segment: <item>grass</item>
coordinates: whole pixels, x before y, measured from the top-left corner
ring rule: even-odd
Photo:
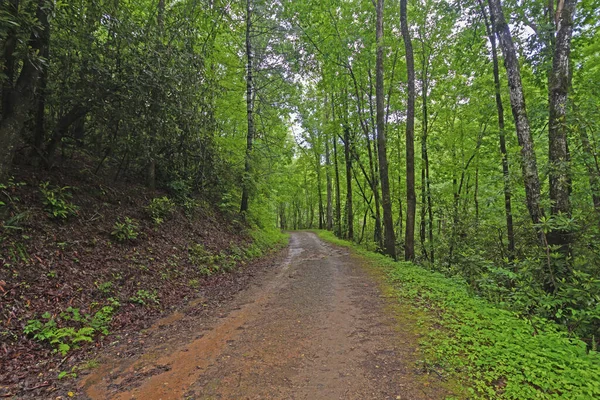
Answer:
[[[429,328],[420,343],[425,364],[428,368],[462,381],[467,388],[470,398],[515,399],[589,399],[600,398],[600,357],[596,351],[587,351],[585,343],[569,337],[553,322],[541,319],[525,320],[470,293],[466,284],[458,279],[452,279],[410,263],[394,261],[382,255],[371,252],[335,237],[329,232],[318,231],[318,235],[323,239],[338,245],[351,248],[371,266],[382,270],[400,302],[410,301],[418,311],[418,323]]]

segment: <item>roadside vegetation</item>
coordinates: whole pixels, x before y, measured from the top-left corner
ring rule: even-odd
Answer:
[[[387,257],[337,238],[329,232],[318,231],[319,236],[325,240],[351,249],[372,267],[382,270],[394,289],[395,300],[414,307],[420,323],[427,328],[417,330],[425,332],[420,341],[424,370],[442,376],[450,376],[463,382],[471,396],[478,398],[519,399],[591,399],[600,397],[600,354],[595,350],[588,349],[586,343],[574,337],[556,322],[533,315],[529,319],[475,295],[464,279],[447,277],[439,273],[408,262],[395,262]]]

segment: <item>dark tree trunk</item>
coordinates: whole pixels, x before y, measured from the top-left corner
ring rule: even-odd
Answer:
[[[408,96],[407,111],[406,134],[406,163],[407,207],[405,241],[405,260],[409,261],[414,259],[415,255],[414,248],[414,238],[416,205],[415,182],[414,149],[414,124],[415,102],[415,76],[413,50],[407,20],[407,0],[401,0],[400,5],[400,11],[401,29],[406,51],[406,57],[408,80]]]
[[[346,196],[345,218],[346,222],[346,233],[345,237],[348,239],[353,240],[354,237],[353,222],[352,187],[352,170],[351,147],[350,129],[348,127],[344,127],[344,149],[345,153],[346,175],[346,185],[347,189]]]
[[[362,131],[366,141],[367,152],[369,160],[369,176],[368,180],[374,195],[375,205],[375,219],[374,240],[380,248],[382,247],[381,238],[381,227],[380,204],[380,200],[378,188],[378,179],[376,173],[376,168],[371,145],[370,132],[371,132],[367,123],[363,117],[364,114],[362,105],[360,99],[361,99],[360,90],[356,77],[351,67],[347,67],[352,79],[354,90],[357,100],[358,115]]]
[[[377,137],[377,145],[382,195],[383,216],[385,241],[385,253],[396,260],[395,237],[388,171],[388,164],[386,150],[385,125],[384,119],[385,113],[384,100],[385,102],[384,87],[383,42],[383,0],[377,0],[377,18],[376,35],[377,43],[376,66],[376,115]]]
[[[488,0],[491,12],[492,21],[504,55],[504,64],[507,72],[510,95],[511,107],[516,127],[518,139],[521,149],[522,171],[525,188],[528,211],[534,224],[538,224],[544,215],[544,211],[540,204],[541,198],[541,192],[535,152],[528,119],[520,72],[519,62],[508,24],[505,19],[500,0]],[[538,235],[542,245],[546,246],[544,233],[538,229]]]
[[[336,227],[334,232],[337,237],[342,237],[342,230],[341,226],[342,222],[341,213],[341,201],[340,182],[338,161],[337,140],[337,132],[333,136],[334,163],[335,179],[335,188],[336,186],[335,195],[336,197],[335,224]],[[335,107],[333,95],[332,98],[332,118],[335,122]]]
[[[48,167],[52,166],[55,153],[62,139],[73,124],[84,117],[89,111],[88,106],[76,105],[65,114],[59,118],[57,122],[51,137],[45,149],[46,162]]]
[[[251,38],[252,22],[252,0],[246,0],[246,56],[247,60],[246,77],[246,95],[247,117],[247,135],[244,174],[242,184],[242,195],[240,212],[244,213],[248,211],[249,196],[251,181],[251,173],[252,167],[251,162],[253,143],[255,133],[253,109],[254,111],[253,98],[253,59]]]
[[[326,171],[326,187],[327,193],[326,216],[326,229],[330,232],[333,228],[333,221],[332,198],[332,183],[330,167],[331,167],[330,152],[329,143],[329,139],[330,138],[326,137],[325,144]]]
[[[422,41],[422,97],[422,108],[423,118],[422,127],[421,150],[422,161],[421,168],[421,182],[422,186],[421,191],[421,221],[420,232],[423,251],[426,258],[432,263],[434,263],[433,224],[433,216],[429,177],[429,163],[427,142],[429,131],[428,94],[429,83],[428,78],[429,56],[426,52],[424,41]],[[427,250],[426,239],[425,239],[427,229],[429,233],[429,251]]]
[[[318,198],[317,196],[318,204],[318,218],[319,220],[318,225],[320,230],[324,229],[325,219],[322,195],[322,190],[321,163],[320,165],[321,154],[315,150],[315,156],[317,180],[317,184]]]
[[[570,191],[570,159],[568,151],[566,114],[568,90],[570,82],[570,71],[569,60],[573,27],[573,16],[577,0],[565,0],[559,3],[563,6],[557,9],[556,20],[556,35],[554,45],[554,54],[552,70],[549,81],[549,182],[551,206],[551,215],[557,215],[562,214],[566,216],[571,216]],[[567,257],[571,251],[572,234],[567,230],[556,229],[549,232],[548,237],[548,244],[557,246],[561,254]]]
[[[499,72],[499,64],[497,51],[496,38],[494,30],[495,25],[492,13],[491,18],[491,25],[488,23],[486,10],[481,0],[479,0],[480,7],[485,21],[487,34],[490,41],[492,54],[496,106],[498,118],[499,136],[499,141],[502,163],[504,190],[504,200],[507,230],[508,248],[508,257],[511,262],[514,258],[515,254],[515,242],[512,212],[512,204],[510,182],[510,175],[508,157],[506,145],[506,139],[504,115],[504,110],[501,95],[501,90]]]

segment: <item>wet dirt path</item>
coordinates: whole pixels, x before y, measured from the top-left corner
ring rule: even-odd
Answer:
[[[93,399],[310,399],[443,399],[449,394],[437,378],[417,373],[415,363],[416,334],[391,309],[377,282],[347,250],[323,242],[314,233],[298,232],[292,234],[287,257],[255,286],[240,293],[231,303],[228,311],[206,326],[199,327],[197,335],[171,344],[159,343],[136,361],[105,360],[104,365],[81,383],[86,395]]]

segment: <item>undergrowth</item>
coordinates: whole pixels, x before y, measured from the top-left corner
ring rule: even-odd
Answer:
[[[396,262],[384,256],[363,249],[337,238],[331,232],[318,232],[320,237],[330,242],[351,248],[376,267],[383,268],[399,299],[408,299],[417,307],[425,311],[422,323],[438,329],[429,329],[428,334],[421,342],[425,363],[435,370],[439,369],[464,381],[474,398],[524,399],[587,399],[600,398],[600,357],[596,351],[587,351],[585,342],[569,337],[556,323],[542,318],[522,319],[512,312],[498,308],[489,302],[470,293],[465,282],[455,278],[448,278],[437,272],[432,272],[411,263]]]

